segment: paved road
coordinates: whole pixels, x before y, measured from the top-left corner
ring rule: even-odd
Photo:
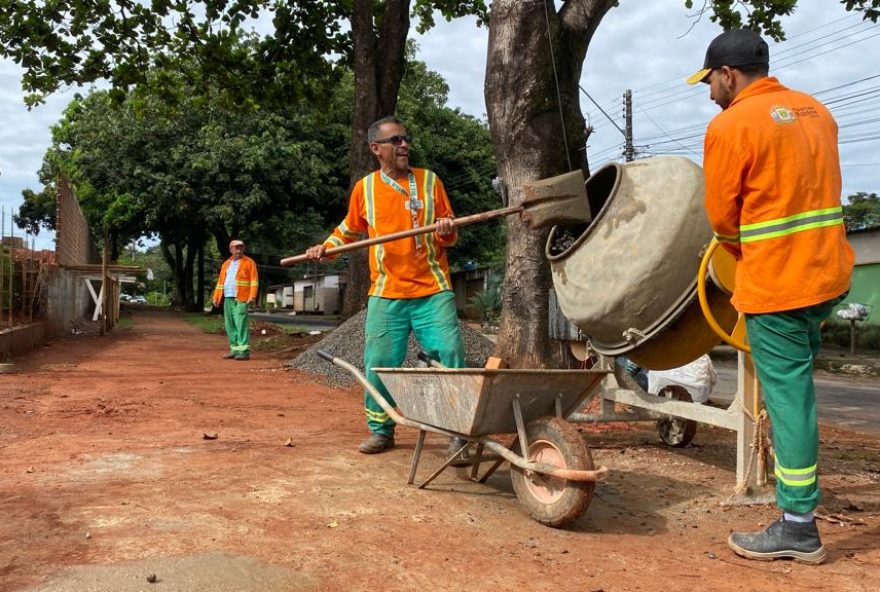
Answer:
[[[859,378],[840,375],[817,375],[814,379],[816,389],[819,418],[819,422],[871,433],[880,434],[880,378]],[[712,399],[731,400],[736,388],[736,364],[716,363],[715,367],[718,375],[718,381],[712,393]]]
[[[288,313],[265,313],[255,312],[250,314],[251,318],[267,322],[283,324],[297,325],[309,330],[313,330],[326,331],[337,326],[338,322],[336,318],[330,318],[312,315],[298,315],[292,316]]]

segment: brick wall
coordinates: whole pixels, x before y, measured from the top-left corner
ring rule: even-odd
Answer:
[[[56,218],[56,250],[58,264],[62,266],[69,265],[79,265],[98,262],[97,250],[91,237],[90,231],[76,197],[75,191],[68,181],[62,177],[59,182]]]

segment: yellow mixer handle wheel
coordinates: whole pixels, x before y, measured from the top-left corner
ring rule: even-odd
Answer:
[[[714,237],[702,257],[698,273],[697,284],[699,302],[704,316],[708,324],[721,340],[739,350],[751,354],[750,346],[744,342],[744,320],[742,315],[733,330],[732,334],[729,334],[720,326],[710,308],[706,291],[706,281],[709,269],[709,265],[720,244]]]

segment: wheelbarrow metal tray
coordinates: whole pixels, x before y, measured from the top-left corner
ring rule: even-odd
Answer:
[[[404,417],[421,423],[472,437],[517,432],[512,406],[513,399],[518,396],[525,423],[542,416],[556,415],[556,397],[560,398],[564,418],[577,410],[588,397],[593,394],[608,371],[604,370],[539,370],[529,369],[373,368],[391,394]]]

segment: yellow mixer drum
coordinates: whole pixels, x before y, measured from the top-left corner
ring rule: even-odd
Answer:
[[[588,335],[595,350],[607,356],[625,356],[645,368],[659,370],[682,366],[707,352],[720,341],[705,321],[697,299],[696,280],[701,254],[713,236],[703,208],[704,182],[701,168],[690,160],[680,157],[656,157],[623,164],[613,163],[600,169],[586,181],[586,190],[594,220],[586,227],[556,226],[551,230],[546,247],[559,306],[566,317]],[[719,324],[729,332],[736,324],[737,314],[729,301],[730,295],[707,281],[708,300]]]

